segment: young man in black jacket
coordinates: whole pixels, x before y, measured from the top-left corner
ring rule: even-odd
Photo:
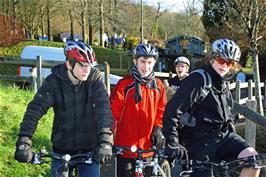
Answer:
[[[241,52],[237,44],[231,40],[225,39],[216,40],[212,45],[212,53],[210,57],[210,63],[203,67],[203,71],[209,75],[212,81],[212,85],[206,97],[199,103],[196,102],[199,98],[205,85],[202,75],[197,72],[193,72],[185,79],[180,87],[171,100],[167,104],[164,114],[163,132],[166,138],[167,147],[167,151],[170,158],[182,157],[183,151],[181,144],[187,149],[189,159],[200,160],[206,160],[207,158],[211,161],[222,161],[220,160],[231,161],[240,158],[256,155],[257,153],[254,148],[249,146],[244,139],[235,133],[232,124],[229,107],[226,101],[228,91],[226,87],[225,82],[229,80],[236,69],[240,67],[238,63],[240,59]],[[244,168],[241,172],[241,177],[259,177],[259,169],[251,168]],[[184,118],[183,113],[191,113],[195,120],[195,124],[180,125],[180,120]],[[211,175],[209,170],[196,170],[190,175],[194,177],[209,177]],[[182,129],[179,127],[184,126]]]
[[[66,154],[74,155],[80,153],[94,153],[93,158],[95,162],[91,165],[83,164],[78,164],[79,176],[84,177],[89,175],[95,177],[100,177],[99,163],[104,163],[111,158],[112,152],[112,146],[113,142],[111,128],[113,121],[109,102],[109,98],[102,80],[102,73],[93,66],[97,63],[93,49],[88,45],[81,42],[70,41],[66,43],[65,51],[66,59],[66,63],[55,66],[52,70],[52,74],[48,76],[28,106],[21,124],[16,145],[15,159],[21,162],[29,162],[32,158],[32,143],[31,139],[36,129],[38,122],[51,106],[54,110],[54,117],[51,140],[54,153],[61,155]],[[58,176],[57,169],[63,164],[59,160],[53,159],[51,165],[51,176]]]
[[[187,77],[189,74],[190,63],[189,59],[183,56],[179,56],[181,57],[176,58],[175,63],[174,61],[175,68],[177,75],[175,77],[168,80],[169,86],[176,91],[180,86],[183,79]]]

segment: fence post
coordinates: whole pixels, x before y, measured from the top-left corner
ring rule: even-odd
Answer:
[[[238,79],[236,82],[235,95],[235,101],[238,103],[240,103],[241,93],[240,82]]]
[[[32,67],[29,71],[30,71],[30,83],[32,88],[36,93],[37,91],[37,86],[36,79],[37,75],[36,77],[37,74],[36,71],[37,73],[36,69],[37,71],[36,67]]]
[[[42,57],[41,56],[37,56],[36,60],[37,62],[37,88],[38,90],[41,86],[42,84]]]
[[[111,92],[110,85],[110,64],[109,66],[108,62],[104,62],[105,64],[104,71],[105,69],[104,73],[105,75],[104,79],[105,77],[105,83],[107,92],[110,96],[110,90]]]
[[[264,82],[264,108],[266,108],[266,79]]]
[[[120,69],[124,69],[123,68],[122,55],[119,55],[120,65]]]
[[[248,82],[248,99],[250,99],[251,100],[253,96],[253,90],[252,83],[252,79],[249,79]]]
[[[246,118],[245,121],[246,121],[245,128],[245,139],[249,145],[255,148],[256,138],[256,124]],[[252,100],[248,99],[246,103],[246,106],[254,110],[255,112],[257,109],[257,104],[256,100]]]

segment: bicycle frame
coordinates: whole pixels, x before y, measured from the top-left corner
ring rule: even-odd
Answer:
[[[152,173],[151,177],[156,177],[160,174],[162,177],[166,177],[166,175],[163,170],[160,166],[159,163],[159,159],[160,157],[164,157],[163,153],[160,151],[164,151],[161,149],[159,149],[153,148],[149,150],[136,149],[136,147],[129,147],[117,146],[113,148],[118,150],[119,151],[115,153],[115,155],[119,155],[123,154],[123,151],[129,151],[137,153],[138,155],[136,159],[135,170],[135,177],[144,177],[144,169],[147,167],[152,167]],[[148,152],[154,152],[155,155],[153,156],[151,161],[147,161],[147,163],[143,157],[142,159],[142,154]]]

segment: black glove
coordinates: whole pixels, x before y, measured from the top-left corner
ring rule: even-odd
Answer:
[[[162,146],[164,142],[164,136],[163,136],[161,128],[159,126],[155,126],[153,129],[152,134],[152,144],[157,147],[162,147]]]
[[[178,144],[174,143],[170,143],[172,144],[167,144],[165,152],[166,157],[167,155],[167,161],[168,159],[169,163],[171,163],[175,160],[174,159],[178,158],[176,159],[181,159],[185,154],[186,153],[186,149],[182,146]]]
[[[96,150],[96,152],[94,156],[93,155],[93,160],[97,162],[102,164],[106,162],[111,159],[112,155],[112,145],[108,143],[104,143],[100,144]]]
[[[16,143],[16,149],[14,157],[17,161],[22,162],[30,162],[32,159],[33,153],[31,148],[32,144],[32,142],[30,138],[25,136],[23,137],[19,137]]]

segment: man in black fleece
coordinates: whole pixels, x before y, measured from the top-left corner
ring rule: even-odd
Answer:
[[[111,158],[113,141],[111,128],[113,121],[109,102],[109,98],[102,80],[103,80],[101,72],[95,67],[96,61],[95,54],[92,48],[88,45],[81,42],[68,41],[65,48],[66,62],[52,68],[52,74],[48,76],[28,106],[21,124],[16,145],[15,159],[21,162],[28,162],[32,160],[32,143],[31,139],[36,129],[39,120],[47,111],[51,107],[53,107],[54,113],[54,118],[51,139],[54,153],[61,155],[66,154],[74,155],[80,153],[92,153],[94,161],[93,165],[82,164],[78,164],[79,176],[84,177],[89,175],[95,177],[100,177],[99,164],[104,163]],[[53,159],[51,166],[51,176],[56,176],[57,170],[62,164],[59,160]]]
[[[258,154],[254,148],[247,144],[248,143],[234,131],[233,120],[231,114],[231,110],[225,98],[230,94],[226,86],[226,82],[230,81],[235,72],[241,67],[239,63],[241,54],[240,49],[234,41],[226,39],[219,39],[212,43],[212,51],[209,57],[208,64],[202,67],[205,74],[209,76],[212,82],[212,85],[209,89],[209,91],[202,101],[199,102],[203,90],[205,86],[204,79],[199,72],[192,72],[183,82],[173,97],[167,104],[164,114],[163,132],[166,138],[167,150],[170,160],[174,159],[175,157],[182,158],[184,151],[181,145],[182,145],[187,149],[188,157],[189,159],[198,160],[223,161],[230,161]],[[259,168],[249,168],[247,167],[242,169],[240,176],[243,177],[258,177],[260,172]],[[189,175],[192,177],[208,177],[212,176],[211,171],[207,169],[196,169]],[[195,124],[190,124],[189,120],[184,124],[179,120],[184,120],[184,113],[188,113],[193,117]]]

